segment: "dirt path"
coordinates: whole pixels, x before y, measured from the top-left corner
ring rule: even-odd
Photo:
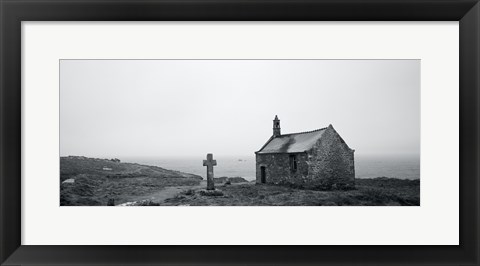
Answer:
[[[198,185],[192,186],[185,186],[165,187],[164,189],[150,195],[146,196],[149,200],[150,199],[155,202],[162,203],[167,199],[170,198],[174,197],[181,192],[186,191],[190,189],[196,190],[198,189],[205,188],[206,186],[206,181],[200,181],[202,182]]]
[[[145,200],[150,200],[154,202],[162,204],[166,199],[175,197],[178,194],[184,191],[191,189],[198,190],[196,189],[206,188],[207,183],[205,180],[201,181],[199,185],[189,186],[181,186],[165,187],[165,188],[154,193],[149,194],[137,197],[134,199],[128,202],[123,203],[116,206],[129,206],[131,203],[140,201]]]
[[[197,190],[206,188],[207,184],[207,180],[202,180],[199,185],[189,186],[177,186],[167,187],[154,193],[149,194],[137,197],[130,201],[117,205],[118,206],[130,206],[134,202],[138,202],[144,200],[150,200],[161,205],[165,202],[166,199],[173,198],[178,194],[184,191],[191,190],[189,189]],[[232,186],[239,185],[249,183],[247,182],[243,182],[241,183],[234,183],[230,185]],[[218,187],[222,184],[216,184],[216,187]]]

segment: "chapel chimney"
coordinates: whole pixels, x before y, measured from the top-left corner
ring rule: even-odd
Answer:
[[[278,115],[276,115],[273,121],[273,136],[276,137],[281,135],[280,121],[277,116]]]

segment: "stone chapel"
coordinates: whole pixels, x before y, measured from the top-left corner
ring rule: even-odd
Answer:
[[[273,134],[263,146],[256,153],[256,182],[261,183],[285,185],[290,185],[296,187],[314,189],[349,189],[355,187],[354,150],[349,147],[333,127],[332,125],[319,129],[305,132],[285,134],[281,134],[280,121],[276,115],[273,124]]]

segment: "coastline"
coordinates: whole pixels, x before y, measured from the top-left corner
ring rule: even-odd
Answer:
[[[411,180],[385,177],[367,178],[357,178],[355,189],[345,191],[339,190],[328,191],[301,189],[293,187],[268,184],[257,184],[253,181],[244,179],[240,177],[225,176],[216,178],[215,185],[219,193],[215,196],[206,195],[201,192],[206,186],[206,181],[200,176],[193,174],[167,169],[157,166],[123,162],[116,159],[101,159],[78,156],[61,157],[60,193],[60,206],[104,206],[108,205],[125,206],[401,206],[420,206],[420,179]]]

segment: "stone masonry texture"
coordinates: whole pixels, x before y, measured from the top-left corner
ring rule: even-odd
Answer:
[[[301,188],[327,190],[332,189],[352,189],[355,185],[354,154],[354,150],[350,149],[333,127],[329,126],[318,141],[307,151],[299,153],[284,153],[256,154],[256,182],[261,184],[261,167],[265,167],[266,176],[265,181],[268,184],[288,185]],[[294,172],[291,166],[291,156],[296,156],[297,168]]]

